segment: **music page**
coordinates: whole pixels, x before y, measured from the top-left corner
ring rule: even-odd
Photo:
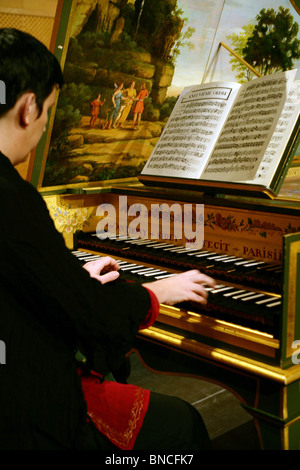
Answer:
[[[272,151],[275,140],[275,135],[270,148],[268,147],[277,124],[290,91],[292,86],[296,70],[285,72],[280,72],[255,79],[242,85],[237,97],[206,167],[200,179],[233,182],[245,182],[249,183],[253,181],[267,149],[268,148],[268,155],[265,160],[272,169],[281,155],[281,147],[277,146],[276,153]],[[276,140],[280,137],[281,133],[277,131]],[[265,182],[268,174],[264,170]],[[285,134],[282,134],[282,139],[285,139]]]
[[[198,179],[200,176],[228,114],[240,87],[237,83],[218,82],[185,88],[178,99],[164,130],[158,142],[146,164],[141,174]]]
[[[279,162],[284,152],[287,143],[291,135],[300,113],[300,81],[298,80],[293,83],[292,89],[289,94],[276,127],[269,144],[265,152],[262,160],[255,177],[251,182],[253,184],[260,184],[265,186],[269,185],[276,171]]]

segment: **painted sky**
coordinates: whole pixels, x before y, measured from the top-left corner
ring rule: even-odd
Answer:
[[[255,23],[255,18],[263,8],[273,8],[278,11],[279,6],[289,9],[295,20],[300,23],[300,17],[296,11],[288,0],[211,0],[207,1],[203,0],[178,0],[178,7],[184,11],[184,17],[189,18],[186,27],[192,27],[196,30],[191,39],[194,45],[194,49],[190,51],[187,47],[181,48],[181,53],[177,60],[177,63],[172,85],[169,90],[169,94],[176,94],[185,86],[193,85],[202,83],[207,64],[211,64],[211,59],[214,57],[218,44],[222,41],[230,47],[231,45],[226,37],[233,32],[237,34],[242,32],[242,27],[250,23]],[[205,81],[213,81],[222,80],[235,81],[235,75],[232,71],[229,63],[230,57],[229,53],[223,48],[214,62],[214,67],[209,67],[209,74]],[[300,64],[295,64],[299,69],[297,78],[300,77]]]

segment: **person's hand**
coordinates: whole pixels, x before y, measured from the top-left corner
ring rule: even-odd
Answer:
[[[88,271],[91,277],[96,279],[103,284],[116,280],[119,276],[119,271],[120,267],[116,260],[107,256],[100,259],[88,262],[82,267]]]
[[[197,270],[191,270],[168,278],[148,283],[143,284],[143,286],[151,290],[156,296],[159,302],[168,305],[174,305],[181,302],[188,301],[197,302],[206,306],[208,293],[204,287],[214,287],[217,282],[207,275],[201,273]]]

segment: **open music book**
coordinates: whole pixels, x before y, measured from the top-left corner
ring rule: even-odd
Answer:
[[[145,184],[164,186],[185,185],[194,189],[196,187],[204,191],[211,190],[219,193],[221,188],[233,192],[245,191],[263,193],[270,197],[276,197],[298,145],[300,100],[300,82],[295,80],[296,70],[260,77],[241,85],[229,82],[217,82],[184,88],[158,141],[139,178]]]

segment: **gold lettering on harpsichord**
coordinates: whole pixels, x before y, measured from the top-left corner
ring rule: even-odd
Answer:
[[[230,247],[230,243],[228,243],[222,240],[222,239],[217,241],[211,240],[206,240],[208,239],[204,240],[203,248],[212,249],[218,250],[222,252],[228,252]]]
[[[266,259],[276,261],[282,261],[282,251],[283,250],[274,248],[275,249],[269,249],[265,247],[261,248],[256,248],[245,246],[243,246],[243,255],[247,257],[249,256],[252,257]]]

